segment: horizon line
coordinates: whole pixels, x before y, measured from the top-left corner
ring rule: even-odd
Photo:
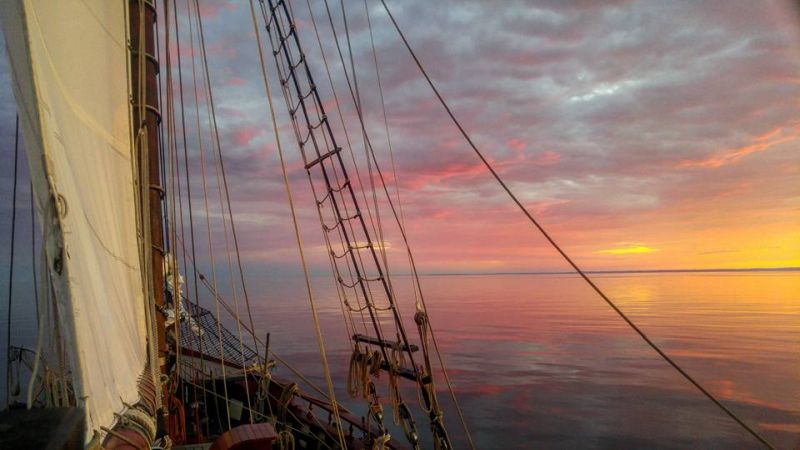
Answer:
[[[666,273],[714,273],[725,272],[730,273],[753,272],[789,272],[800,271],[800,266],[789,266],[787,267],[749,268],[707,268],[665,269],[612,269],[584,270],[585,273],[598,275],[609,274]],[[576,270],[568,271],[516,271],[494,272],[438,272],[420,273],[420,276],[448,276],[471,275],[577,275]],[[396,275],[406,276],[411,274],[398,274]]]

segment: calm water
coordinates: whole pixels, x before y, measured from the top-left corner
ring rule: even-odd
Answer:
[[[431,316],[467,421],[479,448],[759,448],[758,444],[666,364],[575,276],[494,275],[490,276],[426,276],[422,280]],[[797,448],[800,444],[800,273],[674,274],[597,276],[598,284],[675,359],[730,407],[780,448]],[[258,328],[270,327],[274,348],[323,385],[308,307],[298,278],[262,282],[270,308],[260,302],[255,311]],[[349,350],[333,286],[320,279],[315,283],[330,363],[339,386],[343,386]],[[449,429],[461,448],[465,446],[452,407],[440,385],[440,397],[445,404]],[[336,395],[358,413],[364,409],[340,390]],[[416,417],[420,430],[427,430],[427,421],[421,413]],[[406,390],[404,397],[415,405],[414,390]],[[405,310],[410,316],[414,307],[408,301]]]
[[[487,276],[425,276],[422,281],[431,316],[466,419],[479,448],[759,448],[755,441],[664,363],[619,318],[576,277],[545,275],[495,275]],[[730,407],[780,448],[800,448],[800,272],[789,273],[613,275],[597,276],[598,284],[672,356]],[[251,280],[251,292],[259,293],[254,305],[254,316],[260,335],[270,329],[273,348],[324,388],[316,343],[301,278]],[[332,371],[338,387],[337,397],[356,413],[363,413],[363,404],[349,399],[344,390],[349,354],[347,338],[333,284],[325,277],[314,281]],[[453,408],[440,382],[440,394],[450,432],[459,448],[466,448]],[[408,385],[403,395],[414,411],[421,434],[427,434],[427,421],[416,406],[416,392]],[[413,324],[407,277],[396,278],[408,324]],[[15,321],[15,341],[26,341],[34,321]],[[287,369],[278,367],[277,375],[289,376]]]

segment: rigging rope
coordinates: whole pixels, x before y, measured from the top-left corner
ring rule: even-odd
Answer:
[[[304,433],[303,429],[294,428],[288,421],[283,424],[287,429],[297,432],[300,435],[311,437],[327,448],[331,449],[331,446],[317,434],[309,433]],[[210,395],[223,400],[223,397],[204,386],[197,385],[197,384],[190,381],[185,381],[189,384],[193,385],[198,389],[205,391]],[[246,406],[243,406],[243,410],[247,411],[251,414],[259,417],[265,420],[269,420],[270,418],[261,412],[253,409],[248,410]],[[290,409],[286,412],[295,420],[300,423],[302,422]],[[321,425],[315,416],[314,419],[327,436],[333,438]],[[279,397],[274,394],[270,393],[270,397],[279,402]]]
[[[345,68],[344,73],[351,97],[355,105],[356,112],[364,135],[365,141],[373,160],[395,220],[401,233],[407,252],[419,293],[419,302],[422,306],[422,310],[427,317],[427,309],[421,289],[418,275],[409,243],[403,224],[394,206],[384,178],[367,133],[362,113],[356,95]],[[431,338],[449,391],[470,447],[474,450],[475,446],[468,428],[463,412],[457,399],[435,336],[433,329],[428,321],[426,321],[431,333]],[[324,0],[327,14],[342,67],[346,67],[341,49],[339,45],[335,27],[327,0]],[[413,354],[409,354],[415,372],[417,368],[413,360]]]
[[[369,33],[374,66],[384,125],[387,140],[387,144],[395,190],[395,195],[398,206],[399,214],[399,226],[405,229],[405,219],[400,194],[399,182],[394,155],[388,118],[383,89],[382,80],[379,67],[378,54],[376,50],[372,24],[369,13],[367,0],[363,0]],[[418,312],[422,309],[421,303],[418,294],[417,278],[412,276],[412,290],[415,301],[415,307]],[[414,270],[409,254],[409,271],[413,272]],[[376,168],[380,170],[377,166],[376,161]]]
[[[40,287],[37,279],[36,262],[37,264],[36,254],[35,223],[34,219],[35,215],[34,196],[33,186],[30,182],[30,209],[31,213],[30,217],[31,231],[31,264],[34,300],[37,320],[37,336],[40,336],[42,326],[40,320],[40,311],[42,310],[39,305],[39,291]],[[63,369],[59,373],[59,378],[54,377],[45,365],[45,376],[50,375],[49,380],[53,381],[53,385],[49,386],[52,390],[47,390],[46,394],[50,393],[54,390],[58,390],[57,382],[60,382],[65,387],[59,391],[63,392],[65,397],[64,405],[61,404],[60,396],[55,406],[66,406],[66,390]],[[37,341],[37,349],[35,355],[35,361],[28,387],[28,392],[27,405],[33,404],[32,386],[35,381],[41,350],[38,339]],[[19,388],[17,384],[14,395],[18,394]],[[17,377],[16,384],[20,381],[19,373],[17,373]],[[59,336],[58,326],[56,326],[56,336]],[[45,258],[41,258],[42,265],[44,265]],[[11,305],[9,301],[9,319]],[[7,404],[10,399],[7,392]],[[6,350],[10,350],[10,343]],[[10,327],[10,320],[7,325]],[[44,254],[44,247],[42,251]]]
[[[50,272],[47,267],[45,262],[47,259],[43,256],[41,260],[43,275],[40,286],[34,288],[39,288],[43,290],[45,307],[40,309],[42,314],[37,315],[37,343],[34,358],[34,362],[27,388],[27,399],[26,404],[28,409],[32,409],[34,397],[33,392],[38,370],[42,356],[44,336],[44,330],[49,327],[45,326],[45,315],[49,319],[50,296],[51,292]],[[53,304],[54,311],[57,311],[57,306]],[[39,300],[41,296],[37,295],[35,299]],[[55,304],[55,297],[53,299]]]
[[[167,216],[165,222],[166,228],[165,233],[169,247],[168,259],[172,280],[172,296],[170,300],[173,312],[174,322],[173,332],[175,360],[173,371],[176,378],[180,378],[181,359],[180,344],[180,312],[182,304],[182,277],[179,272],[177,246],[177,210],[176,199],[179,195],[179,179],[176,175],[178,162],[175,123],[173,70],[171,54],[170,15],[169,1],[163,1],[165,32],[165,38],[164,42],[166,58],[166,114],[167,120],[166,133],[166,148],[168,152],[167,165],[163,173],[168,200]],[[173,399],[181,405],[178,411],[183,412],[183,406],[186,402],[185,390],[180,389],[180,400],[171,395],[169,400],[174,405]],[[180,444],[185,441],[185,429],[183,433],[173,433],[176,442]],[[169,387],[172,392],[178,389],[177,380]],[[180,418],[178,427],[185,426],[185,420]],[[173,10],[172,14],[177,16],[177,10]],[[170,424],[174,418],[170,413]],[[166,279],[170,274],[165,274]],[[165,142],[162,138],[160,142]]]
[[[35,307],[37,318],[39,314],[39,295],[36,265],[37,264],[36,251],[36,241],[35,218],[36,209],[35,208],[33,184],[32,181],[29,185],[30,193],[30,201],[29,208],[30,206],[31,242],[31,270],[33,286]]]
[[[277,361],[287,368],[296,376],[319,394],[325,399],[328,399],[327,394],[320,389],[300,372],[274,352],[269,346],[269,341],[264,342],[259,340],[259,341]],[[204,285],[208,290],[220,303],[231,316],[233,319],[241,321],[241,326],[249,332],[248,325],[235,317],[233,309],[218,293],[214,291],[209,281],[202,274],[198,273]],[[243,408],[263,417],[270,418],[261,413],[246,406]],[[278,397],[266,390],[266,395],[278,401]],[[217,397],[222,398],[216,391],[213,393],[215,402]],[[197,389],[197,385],[192,384],[190,381],[184,380],[184,382],[188,383]],[[327,431],[323,430],[331,439],[335,438]],[[197,371],[193,364],[189,363],[191,369]],[[225,363],[236,367],[236,362]],[[298,419],[290,410],[289,413],[293,418]],[[205,388],[201,388],[204,394],[209,391]],[[177,243],[183,245],[180,236]],[[271,403],[267,401],[267,404],[271,410]],[[204,357],[202,354],[199,357],[202,361]],[[251,370],[243,367],[239,369],[246,370]],[[191,361],[192,358],[187,358]]]
[[[372,160],[375,158],[370,158],[370,154],[374,152],[368,137],[366,128],[363,120],[360,119],[362,136],[367,164],[368,177],[370,185],[370,189],[375,210],[375,221],[377,224],[378,247],[386,270],[386,280],[393,297],[396,297],[391,278],[388,260],[386,253],[385,243],[380,211],[372,166]],[[361,99],[357,73],[355,66],[355,60],[353,52],[344,0],[340,0],[340,7],[342,14],[349,59],[355,94],[355,107],[359,115],[364,115],[364,110]],[[366,205],[370,205],[367,201]],[[401,317],[403,316],[398,312]]]
[[[292,194],[275,112],[268,75],[264,58],[259,28],[256,16],[253,0],[250,0],[250,8],[253,26],[255,34],[262,76],[267,96],[271,122],[282,170],[284,185],[290,209],[295,237],[304,274],[305,284],[315,329],[320,356],[322,362],[324,374],[328,388],[331,407],[333,411],[339,442],[342,448],[346,448],[345,440],[339,413],[339,408],[336,400],[332,378],[325,350],[321,327],[311,286],[310,275],[305,255],[297,217],[293,201]]]
[[[359,191],[363,200],[365,205],[369,204],[363,188],[364,184],[355,156],[347,128],[344,121],[344,117],[326,56],[317,24],[311,7],[310,0],[306,0],[306,2],[318,45],[336,107],[340,124],[342,128],[350,157],[356,174],[356,178],[361,188]],[[364,314],[366,307],[361,307],[359,294],[357,289],[354,291],[358,307],[366,335],[366,318]],[[371,211],[367,208],[367,213],[374,233],[375,227]],[[355,234],[352,223],[348,220],[348,224],[351,234]],[[349,217],[348,204],[343,201],[345,212]],[[353,277],[352,271],[349,264],[346,265],[351,278]],[[339,183],[338,176],[338,172],[334,165],[334,173]],[[339,231],[340,240],[344,241],[341,231]],[[360,253],[359,254],[359,260],[361,260]],[[337,276],[339,276],[337,267]],[[371,295],[371,287],[369,291]]]
[[[364,111],[362,104],[350,35],[344,0],[340,0],[340,6],[342,13],[346,39],[355,95],[354,103],[359,119],[367,164],[367,170],[375,213],[375,223],[373,223],[373,230],[378,236],[378,247],[385,270],[385,282],[388,286],[388,291],[390,307],[394,308],[396,327],[405,338],[402,322],[402,315],[399,302],[391,300],[397,298],[392,281],[388,258],[386,250],[385,240],[372,165],[372,161],[375,160],[374,151],[370,142],[363,117]],[[365,206],[369,211],[369,202],[365,202]],[[409,352],[409,356],[413,363],[413,358]],[[377,223],[377,232],[374,230]]]
[[[351,235],[355,235],[351,219],[356,219],[358,215],[350,215],[349,208],[346,201],[341,200],[347,219],[343,221],[337,220],[333,227],[327,227],[322,211],[325,202],[330,199],[333,203],[335,194],[344,199],[343,191],[351,186],[349,180],[342,183],[337,169],[333,165],[333,171],[336,188],[331,187],[320,200],[313,186],[313,181],[308,171],[307,174],[314,198],[320,224],[325,231],[331,231],[336,230],[344,253],[347,253],[343,231],[339,229],[340,225],[349,227]],[[346,325],[345,340],[350,348],[354,348],[354,344],[351,338],[356,333],[356,322],[353,317],[353,312],[358,312],[361,318],[361,325],[367,335],[367,324],[364,312],[368,305],[361,308],[361,303],[357,288],[353,290],[359,307],[356,309],[350,308],[344,283],[340,282],[336,284],[338,302]],[[342,274],[337,263],[333,245],[328,232],[324,232],[323,236],[330,266],[337,280],[342,279]],[[292,126],[298,141],[302,141],[301,135],[297,121],[291,120]],[[292,112],[292,108],[285,86],[282,86],[287,107]],[[345,264],[350,279],[354,279],[353,272],[349,263],[346,259]],[[323,134],[326,150],[330,151],[332,145],[327,136]],[[278,64],[277,69],[280,78],[287,76]],[[262,14],[266,21],[267,16],[263,0],[261,4]],[[313,90],[309,88],[309,93],[297,100],[303,100],[314,94]],[[319,110],[316,110],[318,124],[323,122]],[[346,129],[345,136],[348,140],[348,148],[352,156],[352,151]],[[289,11],[293,14],[291,3],[288,3]],[[359,260],[361,260],[360,250],[356,250]],[[283,17],[278,18],[283,25]],[[272,46],[272,38],[270,32],[270,42]],[[332,211],[336,220],[336,211]],[[297,108],[302,105],[298,101]],[[367,289],[371,292],[371,288],[367,285]],[[313,97],[315,104],[317,98]]]
[[[188,150],[186,126],[186,117],[182,76],[182,65],[179,22],[178,17],[177,0],[173,0],[173,22],[175,29],[176,55],[177,57],[179,102],[181,114],[181,120],[183,167],[186,180],[189,232],[191,251],[191,261],[194,266],[196,259],[196,247],[193,215],[192,194],[190,179]],[[199,307],[198,270],[193,270],[193,291],[190,291],[190,287],[187,282],[187,300],[194,294],[194,305]],[[183,204],[181,193],[180,168],[176,168],[176,175],[179,195],[178,199],[179,203],[182,236],[185,234]],[[202,390],[204,414],[208,418],[208,402],[206,392]],[[184,267],[189,267],[186,263],[187,257],[186,245],[182,243]],[[200,358],[200,372],[205,378],[205,360]],[[197,336],[198,348],[203,348],[203,334]],[[210,421],[205,421],[205,427],[206,435],[210,434]],[[187,10],[190,5],[187,0]]]
[[[342,206],[337,205],[337,201],[331,196],[332,207],[334,208],[338,222],[334,228],[341,233],[340,238],[347,243],[347,250],[339,256],[333,255],[336,258],[342,258],[348,254],[353,264],[356,274],[357,280],[349,284],[340,277],[338,279],[341,285],[348,288],[353,288],[357,285],[362,289],[375,330],[379,341],[384,341],[382,338],[383,333],[380,328],[380,319],[375,317],[377,311],[379,310],[370,300],[373,296],[369,281],[380,281],[383,285],[389,305],[388,309],[393,313],[394,325],[401,336],[407,349],[407,342],[405,331],[403,328],[399,310],[394,300],[394,292],[387,278],[388,271],[384,274],[375,251],[374,244],[370,241],[370,237],[363,216],[359,215],[358,203],[354,194],[352,186],[348,184],[349,180],[343,185],[339,182],[334,189],[330,184],[325,165],[319,164],[322,170],[321,174],[326,184],[328,193],[338,192],[341,196],[340,187],[348,186],[350,193],[350,200],[353,204],[356,210],[356,217],[360,219],[361,231],[367,244],[361,245],[355,237],[355,242],[351,242],[345,231],[346,227],[337,227],[344,220],[350,220],[341,216],[339,209]],[[289,111],[294,123],[296,134],[297,132],[297,121],[295,113],[301,106],[306,125],[310,128],[308,136],[312,137],[311,130],[315,129],[323,123],[327,125],[324,131],[329,134],[321,133],[324,139],[326,144],[331,143],[336,150],[335,153],[339,153],[339,148],[335,146],[334,138],[329,125],[318,93],[308,67],[304,61],[305,56],[299,43],[297,35],[294,31],[294,26],[288,12],[285,11],[287,16],[286,18],[289,23],[289,35],[284,35],[281,30],[282,22],[282,16],[276,20],[277,36],[277,50],[273,44],[273,50],[277,52],[283,51],[283,55],[286,61],[285,64],[289,67],[287,75],[281,79],[285,96],[289,105]],[[370,279],[366,271],[362,276],[362,272],[366,270],[364,263],[358,250],[363,248],[369,250],[378,273],[377,277]],[[309,94],[304,94],[300,87],[296,74],[293,70],[301,64],[304,64],[305,74],[305,79],[311,87]],[[296,64],[294,64],[286,46],[284,44],[291,34],[293,35],[299,54],[300,61]],[[318,125],[309,123],[308,110],[302,100],[314,93],[312,109],[312,115],[315,111],[317,115]],[[372,373],[377,372],[373,369],[381,362],[380,353],[383,353],[385,360],[389,361],[390,359],[386,350],[383,346],[380,346],[380,352],[374,352],[372,357],[373,365]],[[313,180],[311,180],[310,167],[315,165],[323,159],[319,152],[319,148],[316,139],[311,141],[317,153],[317,158],[312,163],[305,165],[313,188]],[[335,176],[337,167],[342,171],[343,176],[347,179],[346,171],[340,154],[336,157],[331,164]],[[291,95],[286,85],[290,80],[293,81],[298,99],[296,108],[288,100]],[[304,145],[308,142],[308,138],[303,138],[298,134],[298,141],[305,161],[307,161],[305,152],[303,152]],[[370,396],[370,410],[372,411],[380,407],[377,397]],[[370,163],[369,152],[369,148],[365,128],[362,121],[362,132],[364,137],[367,154],[367,162]],[[378,249],[381,254],[381,258],[384,262],[384,267],[388,269],[386,262],[385,248],[382,244]],[[370,222],[373,226],[373,232],[380,236],[381,244],[383,240],[381,235],[375,229],[368,206],[366,210],[370,218]],[[373,198],[375,198],[374,183],[374,179],[372,175],[370,180],[373,187]],[[329,19],[331,19],[330,10],[326,1],[326,9]],[[374,418],[382,424],[382,413],[379,419],[377,413]],[[347,200],[342,196],[341,202],[347,207]],[[342,60],[341,50],[337,42],[337,49]],[[417,373],[417,365],[412,365],[413,372]],[[329,155],[333,156],[328,147],[328,153],[325,153],[325,158]],[[359,103],[356,98],[357,111],[360,111]],[[355,235],[352,230],[350,222],[347,222],[351,232]],[[326,228],[323,223],[323,231],[330,231]],[[319,42],[319,35],[315,25],[315,29]],[[409,353],[409,357],[413,362],[413,355]],[[369,205],[369,202],[365,199],[365,205]],[[334,39],[337,40],[337,38],[334,30]],[[324,61],[324,49],[321,49],[323,56]],[[326,70],[329,74],[329,69],[326,64]],[[351,148],[349,140],[347,148]],[[353,163],[357,170],[358,164]],[[326,199],[330,196],[326,193],[325,197]],[[363,308],[358,308],[358,311],[363,311]],[[284,3],[284,11],[287,5]],[[281,66],[279,62],[279,73]],[[348,309],[353,310],[349,305]],[[273,17],[275,18],[273,7]],[[344,74],[347,76],[346,69]],[[357,360],[353,359],[354,364]]]
[[[194,92],[194,98],[198,145],[200,160],[201,175],[203,188],[203,197],[206,219],[206,234],[208,245],[212,279],[212,283],[216,292],[217,284],[216,267],[214,255],[210,219],[210,213],[208,201],[208,190],[206,172],[206,166],[200,121],[199,102],[199,97],[197,87],[197,77],[195,63],[194,51],[192,51],[192,76]],[[231,428],[230,405],[228,393],[228,387],[225,360],[224,356],[220,316],[219,301],[215,301],[216,311],[217,331],[219,338],[221,368],[227,425],[229,430]],[[194,49],[192,19],[192,9],[189,7],[190,21],[189,19],[190,39],[190,48]],[[199,23],[200,18],[199,3],[195,0],[195,14]],[[200,42],[201,55],[205,59],[204,45]],[[201,33],[199,38],[202,39]]]
[[[343,160],[339,158],[340,165],[338,169],[336,164],[331,164],[336,188],[330,185],[324,164],[320,165],[328,193],[321,201],[317,198],[313,180],[310,170],[307,170],[307,175],[318,206],[318,210],[321,216],[321,208],[324,200],[330,200],[333,215],[336,220],[336,229],[343,251],[340,257],[330,252],[331,260],[338,283],[344,294],[343,301],[347,310],[348,317],[352,317],[352,312],[359,312],[366,335],[367,318],[363,311],[368,311],[370,320],[378,338],[384,335],[383,326],[380,320],[374,320],[377,311],[372,300],[374,296],[370,283],[363,283],[361,273],[366,267],[361,251],[367,247],[358,244],[358,233],[352,219],[359,219],[366,240],[369,241],[363,216],[355,197],[356,189],[361,193],[365,205],[369,205],[363,189],[364,185],[355,158],[348,132],[344,124],[341,108],[337,101],[337,108],[347,144],[347,148],[353,163],[359,183],[358,186],[354,186],[349,179],[345,170]],[[327,120],[319,94],[313,82],[307,65],[305,65],[305,73],[307,80],[311,85],[309,89],[309,95],[313,93],[311,110],[316,113],[317,123],[321,124]],[[291,95],[288,86],[289,78],[295,78],[295,88],[300,98],[299,86],[292,67],[284,74],[279,63],[278,67],[279,75],[288,82],[283,87],[284,98],[289,106]],[[336,260],[349,254],[350,258],[343,259],[351,280],[358,280],[348,284],[338,280],[343,279]],[[326,152],[330,152],[331,147],[336,148],[333,135],[328,124],[326,130],[332,134],[322,133]],[[349,308],[345,289],[352,289],[356,297],[358,308]],[[322,57],[334,97],[337,98],[335,90],[325,56],[324,50],[320,47]],[[292,114],[292,121],[298,141],[301,145],[301,153],[303,153],[303,141],[300,135],[299,128],[296,118]],[[374,234],[376,232],[371,210],[366,207],[367,218],[372,227]],[[345,190],[346,187],[349,194],[356,214],[351,215]],[[289,6],[289,10],[285,12],[287,21],[292,22],[291,3],[282,3]],[[299,37],[295,33],[296,44],[301,58],[305,58],[299,43]],[[307,109],[302,101],[298,106],[302,106],[306,121],[308,121]],[[278,14],[278,20],[285,31],[284,16]],[[365,305],[362,307],[360,303],[359,288],[364,298]],[[344,209],[345,217],[341,217],[338,207]],[[321,223],[324,231],[331,231],[332,229]],[[319,34],[315,23],[315,31],[319,43]],[[328,243],[330,240],[327,233],[323,233]],[[314,147],[318,151],[316,140],[313,141]],[[309,123],[305,123],[310,129],[314,127]],[[289,54],[284,51],[284,55],[288,60]],[[350,236],[354,242],[351,249]],[[344,181],[340,179],[339,171]],[[371,348],[371,343],[366,345]],[[337,199],[335,193],[339,194]]]
[[[532,215],[503,180],[490,163],[474,143],[454,114],[438,90],[407,40],[390,10],[385,0],[380,0],[394,27],[416,65],[452,121],[466,141],[495,179],[529,220],[551,245],[604,301],[665,361],[731,418],[760,442],[768,448],[774,448],[774,446],[721,402],[673,360],[636,325],[590,278],[566,253]]]
[[[366,275],[367,266],[362,259],[360,248],[369,249],[369,253],[372,257],[375,269],[385,291],[389,307],[393,314],[395,327],[399,330],[402,337],[406,341],[406,334],[399,319],[399,314],[394,305],[394,297],[379,261],[375,248],[371,241],[367,224],[357,202],[355,191],[352,184],[348,184],[350,196],[350,200],[353,204],[361,225],[360,230],[368,245],[358,245],[357,233],[353,229],[352,224],[348,223],[352,236],[355,241],[353,248],[348,248],[348,253],[352,254],[350,260],[359,279],[356,283],[362,290],[370,317],[378,339],[383,340],[384,333],[380,319],[377,313],[381,310],[375,307],[374,296],[370,283],[363,282],[362,271]],[[376,236],[377,234],[373,217],[364,190],[364,184],[360,176],[350,142],[348,137],[348,146],[354,165],[361,189],[361,193],[364,200],[364,209],[367,214],[367,218]],[[335,41],[345,75],[349,81],[349,78],[338,41],[338,37],[333,27]],[[314,101],[319,113],[321,109],[323,119],[325,118],[324,109],[318,94],[315,89]],[[342,176],[347,180],[347,174],[343,159],[339,156],[338,161]],[[323,134],[327,142],[328,136],[333,141],[333,135],[329,123],[326,129],[330,136]],[[349,239],[344,229],[339,228],[342,232],[342,239],[350,245]],[[305,69],[309,82],[313,84],[307,63]],[[333,20],[326,0],[325,5],[329,20]],[[387,360],[389,359],[388,353],[381,346],[381,351]],[[342,202],[347,210],[347,201],[342,194]],[[322,174],[325,178],[326,168],[322,165]],[[337,101],[337,107],[341,121],[342,115]],[[333,208],[337,209],[337,202],[332,200]],[[330,79],[330,71],[326,63],[326,71]],[[332,164],[335,175],[338,165]],[[299,39],[295,33],[295,39],[299,48]],[[356,249],[355,258],[350,250]],[[320,48],[325,62],[324,51]],[[378,251],[382,251],[382,246],[379,246]],[[343,126],[347,138],[346,127]],[[319,42],[319,35],[317,31],[317,38]],[[314,18],[312,12],[312,23]],[[335,96],[335,91],[332,87]]]
[[[252,315],[249,305],[249,300],[246,295],[246,290],[239,249],[233,217],[226,175],[222,153],[212,89],[204,36],[202,18],[198,11],[197,17],[199,28],[201,58],[205,75],[205,85],[208,98],[208,111],[210,116],[211,132],[216,144],[215,163],[215,170],[223,227],[229,277],[236,314],[236,322],[242,359],[244,367],[244,346],[241,323],[239,319],[239,306],[236,285],[233,279],[234,273],[232,266],[225,211],[225,201],[227,202],[227,209],[234,240],[239,272],[246,299],[248,315],[252,326]],[[249,383],[245,383],[245,392],[248,406],[250,406],[250,392]],[[259,352],[255,334],[252,334],[256,355]],[[221,188],[220,173],[224,184]],[[224,187],[225,200],[223,199],[222,187]],[[198,0],[194,4],[199,5]],[[250,419],[251,423],[253,419],[251,415]],[[212,151],[214,146],[212,142]]]
[[[285,99],[288,103],[291,96],[287,84],[289,80],[293,81],[298,99],[297,108],[288,107],[293,120],[293,124],[305,162],[307,157],[302,148],[309,140],[301,138],[297,130],[297,119],[295,113],[301,106],[305,124],[309,130],[308,137],[314,137],[310,131],[326,124],[324,137],[326,145],[331,144],[336,150],[332,154],[329,146],[325,157],[338,154],[340,149],[335,145],[334,138],[327,120],[320,98],[310,74],[309,67],[305,62],[303,53],[289,13],[287,9],[287,4],[280,2],[274,7],[270,1],[273,21],[265,18],[268,24],[275,23],[276,37],[278,41],[276,50],[274,42],[272,50],[279,53],[281,49],[285,58],[285,64],[289,67],[287,75],[281,79]],[[370,288],[365,279],[361,274],[358,263],[360,256],[359,248],[369,248],[377,266],[378,262],[371,245],[361,245],[351,242],[344,231],[346,227],[337,227],[342,233],[343,241],[347,243],[349,255],[359,281],[357,283],[361,288],[367,303],[371,295]],[[334,190],[341,193],[339,187],[349,189],[350,199],[356,210],[355,218],[359,218],[365,240],[369,243],[369,238],[363,218],[359,212],[352,185],[347,181],[343,184],[336,184],[337,188],[332,187],[324,164],[320,164],[328,193]],[[310,92],[304,95],[294,69],[303,64],[305,78],[310,86]],[[285,44],[290,36],[294,36],[294,42],[299,52],[299,63],[293,63]],[[314,184],[309,170],[312,165],[322,162],[323,158],[319,152],[320,148],[315,137],[312,142],[317,158],[312,164],[305,166],[313,189]],[[312,114],[316,112],[318,122],[312,124],[309,120],[309,111],[303,100],[313,94]],[[340,154],[331,162],[335,175],[337,161],[343,177],[347,179],[346,171]],[[282,5],[286,18],[289,23],[288,34],[283,34],[286,26],[283,22],[284,16],[279,14],[276,20],[275,9]],[[379,339],[381,338],[380,323],[373,316],[375,308],[369,308],[370,315],[373,320],[373,324]],[[345,220],[341,215],[337,201],[331,196],[331,202],[338,221]],[[281,72],[281,64],[276,52],[279,75]],[[342,199],[344,203],[346,209],[346,200]],[[376,268],[380,273],[380,265]],[[262,1],[262,12],[264,7]],[[269,37],[272,39],[272,32]],[[361,261],[361,266],[365,265]],[[355,248],[356,252],[352,252]]]
[[[387,280],[392,296],[396,295],[391,279],[388,257],[386,251],[384,233],[372,165],[373,159],[377,170],[379,169],[373,148],[369,140],[362,116],[364,112],[360,94],[347,17],[344,1],[340,1],[354,89],[356,97],[356,106],[360,120],[370,186],[376,219],[382,259],[385,267]],[[389,402],[392,408],[393,421],[398,427],[401,423],[401,405],[403,401],[400,393],[398,372],[404,363],[403,353],[399,334],[397,340],[398,344],[391,350],[391,359],[387,361],[389,376]],[[364,0],[365,11],[369,32],[372,52],[383,116],[390,154],[392,158],[392,169],[397,183],[396,174],[386,111],[372,29],[366,0]],[[416,286],[412,286],[415,299],[415,305],[419,310],[419,302],[417,297]],[[399,187],[395,183],[397,197],[399,202]],[[402,317],[399,311],[399,303],[397,303],[398,314]]]
[[[369,163],[369,152],[373,153],[374,160],[374,152],[371,152],[371,147],[358,97],[347,71],[343,53],[339,44],[339,40],[333,20],[333,16],[329,7],[328,0],[324,0],[324,4],[334,38],[334,41],[341,64],[347,85],[353,101],[365,143],[368,150],[367,157]],[[370,248],[373,257],[375,266],[382,278],[382,284],[386,294],[392,313],[396,329],[402,338],[404,344],[408,345],[409,343],[397,303],[395,300],[394,292],[389,282],[388,271],[388,265],[386,268],[388,275],[384,277],[378,257],[373,248]],[[409,357],[411,364],[411,368],[415,375],[419,376],[418,368],[413,353],[409,351]],[[381,351],[388,362],[390,360],[389,355],[385,348],[381,347]],[[363,231],[369,242],[369,236],[367,233],[366,224]],[[370,210],[368,201],[364,206],[369,213]],[[379,251],[384,249],[383,243],[381,243]],[[355,202],[355,195],[352,200]],[[377,338],[382,339],[380,335]]]
[[[130,112],[133,141],[132,174],[135,188],[139,191],[135,202],[140,268],[143,284],[145,303],[145,317],[148,349],[147,356],[150,367],[159,367],[159,333],[157,329],[157,316],[156,293],[162,292],[163,286],[155,287],[153,278],[157,269],[153,265],[156,253],[163,251],[160,245],[156,247],[153,243],[153,228],[151,224],[151,193],[161,187],[150,184],[150,160],[149,137],[150,133],[159,134],[159,122],[152,130],[148,128],[147,112],[148,106],[147,102],[148,96],[146,49],[148,40],[146,30],[154,25],[146,20],[145,0],[137,0],[138,32],[134,34],[132,30],[128,30],[128,37],[137,36],[136,42],[130,42],[129,49],[128,67],[131,72],[135,59],[137,68],[136,86],[129,86],[129,90],[136,89],[136,100],[132,104]],[[158,370],[148,371],[155,389],[155,410],[162,409],[162,392]],[[160,95],[156,84],[155,92],[156,98]],[[130,2],[125,14],[130,14]],[[160,149],[153,149],[158,154]]]
[[[16,222],[18,174],[19,134],[19,116],[17,113],[15,123],[14,162],[12,204],[10,249],[8,293],[6,321],[6,392],[6,407],[10,406],[10,368],[11,368],[8,356],[8,352],[11,346],[11,324],[12,302],[14,264],[15,258],[14,252],[15,246]]]
[[[257,337],[259,343],[269,350],[269,354],[277,361],[286,367],[296,376],[322,397],[329,400],[326,393],[317,386],[294,367],[281,357],[272,349],[268,347],[266,343]],[[236,319],[233,309],[218,292],[214,291],[210,283],[195,266],[194,261],[192,261],[194,272],[202,281],[204,285],[211,295],[218,299],[222,305],[234,320]],[[240,323],[245,330],[252,334],[253,330],[248,328],[248,324]],[[182,237],[178,236],[178,240],[183,249],[185,246]],[[198,348],[204,348],[202,346]]]

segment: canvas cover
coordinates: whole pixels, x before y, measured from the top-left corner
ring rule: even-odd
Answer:
[[[88,432],[114,424],[114,413],[125,410],[123,402],[133,404],[138,400],[137,381],[147,363],[147,350],[144,293],[137,236],[129,102],[128,51],[126,47],[126,2],[119,0],[0,0],[0,14],[12,71],[13,85],[44,239],[47,263],[62,325],[78,404],[86,409]]]

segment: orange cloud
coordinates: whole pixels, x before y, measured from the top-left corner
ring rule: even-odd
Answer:
[[[787,132],[782,128],[777,128],[771,131],[754,138],[751,144],[731,149],[727,149],[717,154],[707,158],[699,160],[684,160],[677,165],[677,168],[690,168],[694,167],[709,168],[717,168],[727,164],[733,163],[746,156],[753,153],[762,152],[773,146],[786,142],[794,140],[798,138],[797,130]]]

